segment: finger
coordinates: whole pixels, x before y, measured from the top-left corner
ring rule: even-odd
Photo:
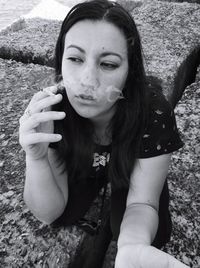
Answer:
[[[52,94],[56,94],[58,90],[58,88],[55,84],[54,86],[47,87],[43,89],[44,92],[51,95]]]
[[[151,246],[149,247],[145,247],[140,253],[140,263],[142,264],[141,267],[144,268],[187,268],[189,267],[182,263],[177,260],[172,256],[158,249]]]
[[[189,266],[188,266],[183,263],[179,261],[173,257],[169,255],[168,254],[169,262],[169,268],[189,268]]]
[[[39,143],[52,143],[60,141],[62,138],[63,137],[59,134],[55,134],[41,133],[31,133],[31,134],[21,137],[20,142],[21,145],[25,147],[31,145]]]
[[[37,102],[38,101],[47,96],[47,94],[43,91],[38,91],[38,92],[34,94],[30,102],[31,103]]]
[[[39,91],[33,95],[33,96],[30,103],[33,103],[38,101],[48,96],[53,94],[54,95],[55,95],[58,89],[57,86],[51,86],[46,88],[45,88],[41,91]],[[49,93],[50,91],[50,95]]]
[[[55,95],[51,96],[47,95],[47,97],[43,98],[38,101],[33,104],[35,105],[31,105],[30,104],[29,109],[31,112],[32,113],[36,113],[40,112],[45,109],[60,102],[62,99],[62,95],[60,94]]]
[[[44,110],[46,111],[50,111],[51,110],[51,106],[55,104],[60,102],[62,99],[62,95],[60,94],[55,95],[51,96],[45,93],[46,94],[46,98],[43,94],[43,96],[38,102],[32,103],[34,102],[30,103],[29,104],[25,111],[24,112],[23,116],[22,116],[20,121],[31,116],[29,115],[32,114],[40,112]]]
[[[50,121],[55,120],[61,120],[65,118],[66,114],[63,112],[49,111],[45,111],[47,112],[36,113],[31,116],[25,120],[21,119],[21,122],[20,131],[27,132],[25,131],[29,131],[34,128],[38,127],[41,123]]]
[[[179,261],[175,258],[167,253],[163,252],[159,250],[159,254],[157,250],[158,255],[156,259],[156,262],[155,262],[157,266],[155,266],[155,264],[151,267],[155,268],[154,267],[160,268],[161,267],[166,268],[164,267],[169,268],[189,268],[189,266],[188,266],[183,263]]]
[[[44,91],[40,91],[36,93],[35,93],[29,103],[25,110],[24,114],[25,114],[27,110],[31,110],[31,106],[34,106],[34,103],[37,102],[42,99],[48,96],[47,93],[43,92]]]

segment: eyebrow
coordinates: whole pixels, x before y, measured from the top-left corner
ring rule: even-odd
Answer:
[[[75,48],[79,50],[83,53],[85,53],[85,50],[78,46],[74,45],[70,45],[66,48],[68,49],[71,48]]]
[[[104,57],[112,55],[119,57],[122,61],[122,56],[120,54],[110,51],[111,52],[107,51],[109,52],[103,52],[101,55],[101,57]],[[80,52],[85,53],[85,50],[80,47],[76,45],[69,45],[67,48],[67,49],[71,48],[75,48],[79,50]]]

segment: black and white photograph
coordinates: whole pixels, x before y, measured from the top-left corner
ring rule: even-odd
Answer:
[[[0,0],[0,268],[200,268],[200,0]]]

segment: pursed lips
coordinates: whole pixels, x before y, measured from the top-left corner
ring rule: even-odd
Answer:
[[[75,96],[83,100],[87,100],[94,101],[95,99],[92,95],[80,94]]]

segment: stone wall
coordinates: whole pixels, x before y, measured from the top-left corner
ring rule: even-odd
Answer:
[[[187,85],[194,81],[196,70],[199,63],[200,53],[200,19],[200,6],[186,3],[179,4],[175,3],[160,2],[155,0],[147,0],[143,1],[126,1],[122,3],[128,7],[136,22],[140,33],[143,47],[146,71],[148,75],[156,76],[160,81],[167,99],[175,106],[178,100],[181,96],[184,89]],[[61,22],[36,19],[32,19],[24,21],[20,21],[20,26],[17,30],[5,31],[0,34],[0,57],[5,59],[10,57],[18,61],[42,64],[53,66],[55,43],[58,35]]]
[[[169,2],[173,2],[182,3],[186,2],[194,4],[195,3],[200,4],[200,0],[159,0],[157,1]]]

